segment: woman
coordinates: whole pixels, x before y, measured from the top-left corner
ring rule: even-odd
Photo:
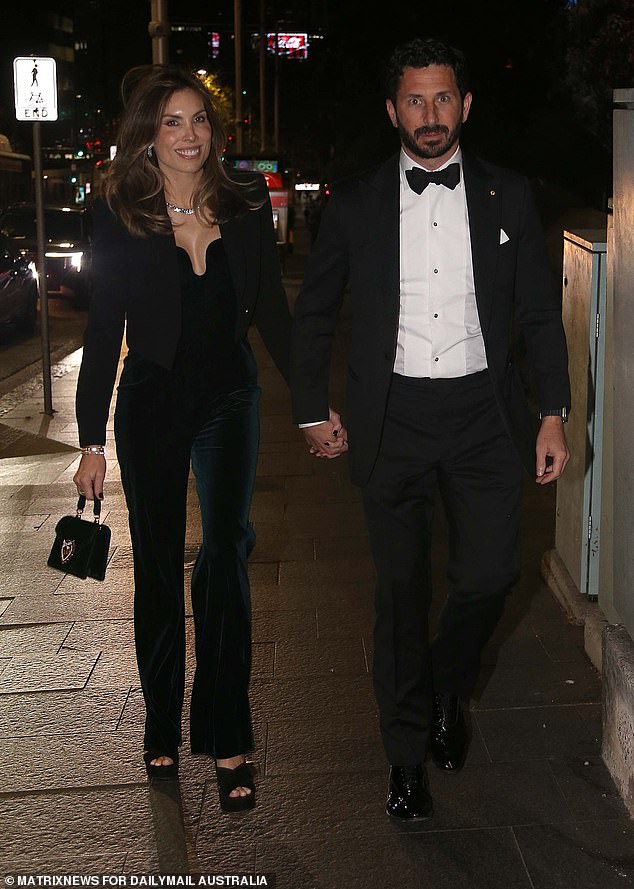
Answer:
[[[258,443],[258,371],[245,334],[254,321],[279,371],[286,379],[291,319],[281,279],[270,203],[263,176],[228,173],[221,160],[226,137],[207,91],[196,77],[171,66],[143,66],[130,70],[121,84],[124,103],[116,154],[93,209],[94,292],[91,300],[76,402],[82,459],[73,481],[85,496],[103,498],[106,426],[125,325],[128,350],[119,383],[115,416],[115,439],[128,510],[134,561],[135,592],[134,609],[136,652],[146,708],[144,758],[149,778],[173,778],[177,774],[184,689],[185,625],[183,585],[187,484],[191,460],[201,509],[203,540],[191,580],[197,663],[190,703],[191,752],[215,757],[221,807],[230,812],[255,805],[255,785],[244,755],[254,748],[247,686],[250,672],[250,597],[246,563],[255,539],[248,517],[255,474]]]

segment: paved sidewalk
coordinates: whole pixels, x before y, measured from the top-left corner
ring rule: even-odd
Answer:
[[[348,483],[345,459],[320,461],[309,458],[299,432],[292,427],[284,384],[254,335],[263,389],[261,449],[253,511],[258,543],[251,559],[254,654],[252,698],[257,740],[258,807],[248,815],[226,816],[219,809],[212,762],[183,752],[180,784],[148,787],[141,757],[143,709],[134,659],[132,620],[132,565],[125,509],[113,444],[109,436],[105,520],[113,529],[112,557],[104,583],[76,580],[45,567],[57,519],[75,505],[72,477],[78,459],[73,404],[80,352],[55,367],[52,419],[42,415],[41,384],[36,380],[0,398],[0,735],[0,873],[151,874],[276,874],[277,889],[591,889],[634,886],[634,828],[600,758],[600,680],[584,652],[581,628],[570,625],[538,574],[541,555],[553,545],[555,491],[528,484],[523,539],[523,576],[490,646],[472,709],[474,736],[467,764],[460,774],[444,774],[429,766],[436,815],[411,829],[390,823],[384,813],[387,777],[371,684],[373,574],[357,491]],[[286,264],[289,298],[294,299],[307,245],[300,224],[295,251]],[[193,489],[185,559],[190,570],[201,534]],[[346,323],[344,316],[337,348],[333,404],[341,404]],[[439,519],[436,612],[443,595],[444,527]],[[189,617],[189,684],[193,652]]]

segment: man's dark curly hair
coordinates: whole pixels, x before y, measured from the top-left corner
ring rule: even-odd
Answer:
[[[387,64],[385,80],[385,95],[395,104],[399,83],[405,68],[423,68],[433,65],[447,66],[453,69],[462,99],[470,89],[468,68],[464,54],[459,50],[432,38],[425,39],[418,38],[395,47]]]

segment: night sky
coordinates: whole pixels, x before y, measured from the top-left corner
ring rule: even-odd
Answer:
[[[471,116],[463,132],[462,143],[491,160],[511,166],[535,177],[557,177],[563,186],[603,209],[610,187],[610,90],[634,85],[634,0],[581,0],[575,10],[568,10],[566,0],[490,0],[481,4],[466,0],[379,7],[357,0],[314,0],[296,4],[282,0],[265,4],[281,18],[288,6],[301,10],[293,16],[298,30],[314,30],[322,25],[325,39],[313,46],[309,62],[284,60],[279,65],[280,129],[282,153],[294,164],[299,160],[318,174],[334,179],[381,160],[397,148],[396,134],[386,118],[381,71],[394,44],[419,36],[436,36],[464,49],[471,66],[474,98]],[[100,45],[90,72],[96,77],[97,100],[114,120],[120,108],[118,89],[122,75],[130,66],[151,61],[151,42],[147,32],[150,0],[67,0],[78,24],[83,16],[96,25]],[[168,0],[170,22],[214,21],[232,28],[234,0]],[[257,111],[258,79],[257,54],[248,47],[248,34],[258,23],[259,0],[243,0],[243,82]],[[217,70],[225,84],[233,84],[232,53],[226,53]],[[267,68],[269,127],[271,133],[273,66],[270,58]],[[55,5],[55,0],[35,0],[42,10]],[[11,20],[11,9],[3,10],[3,18]]]

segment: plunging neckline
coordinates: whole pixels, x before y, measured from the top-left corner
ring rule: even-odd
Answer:
[[[200,279],[204,278],[207,272],[207,254],[212,245],[222,240],[221,236],[213,239],[208,243],[205,252],[205,265],[203,273],[199,275],[194,270],[192,259],[187,249],[180,245],[176,244],[177,249],[182,251],[188,259],[192,273],[195,277]]]

